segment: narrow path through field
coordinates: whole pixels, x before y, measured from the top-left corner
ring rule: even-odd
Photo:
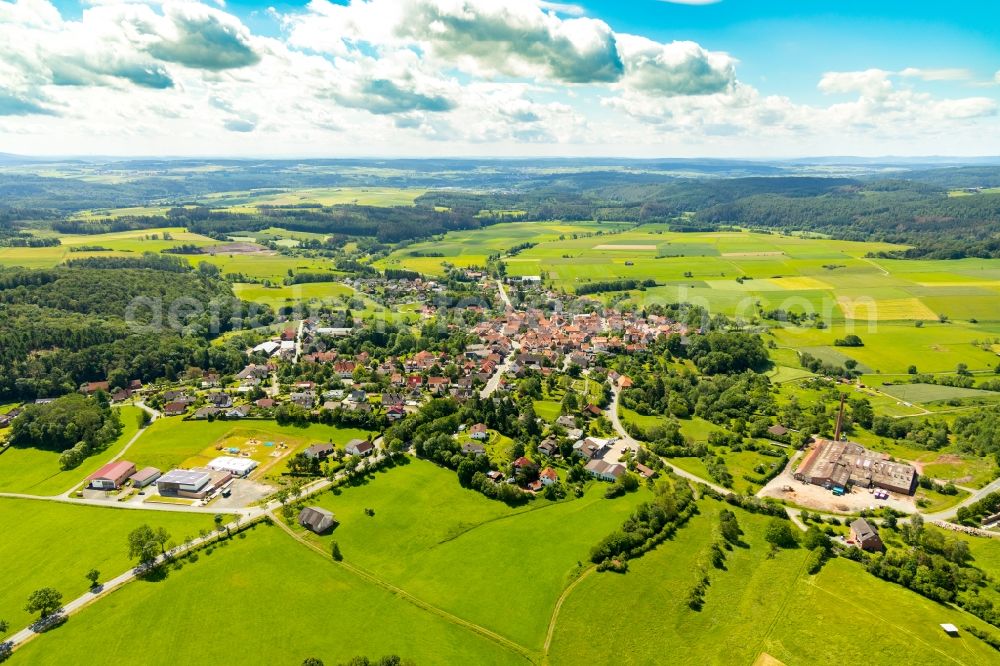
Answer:
[[[767,642],[778,622],[785,614],[788,604],[795,592],[796,584],[802,576],[804,570],[807,562],[807,558],[803,557],[794,578],[785,591],[780,605],[767,627],[766,631],[762,634],[757,648],[754,652],[754,661],[767,646]]]
[[[888,276],[890,275],[890,272],[882,266],[871,259],[866,257],[859,257],[860,260],[865,262],[871,265],[879,270],[883,275]]]
[[[269,511],[270,520],[298,542],[316,552],[332,563],[336,564],[359,577],[392,593],[409,602],[417,607],[434,614],[451,623],[474,632],[523,657],[531,663],[537,662],[537,655],[534,651],[482,626],[454,615],[421,599],[361,568],[342,561],[336,562],[320,547],[304,538],[275,516]]]
[[[594,565],[585,570],[573,581],[566,587],[558,599],[551,615],[543,648],[543,663],[547,663],[550,648],[559,614],[562,606],[564,602],[580,582],[591,575],[597,569]]]

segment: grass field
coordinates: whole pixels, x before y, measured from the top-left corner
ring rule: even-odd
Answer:
[[[317,300],[327,302],[333,302],[338,300],[342,297],[353,297],[356,293],[352,288],[337,282],[319,282],[271,287],[250,283],[234,283],[234,292],[237,297],[243,300],[266,304],[277,307],[302,301]]]
[[[913,403],[927,403],[946,400],[959,400],[969,398],[979,398],[989,400],[1000,399],[1000,393],[940,385],[919,383],[917,384],[898,384],[878,387],[881,391],[903,401]]]
[[[915,365],[919,372],[934,373],[954,372],[959,363],[964,363],[973,371],[991,369],[1000,360],[995,352],[985,351],[972,343],[996,336],[994,326],[979,324],[929,322],[919,328],[911,324],[881,322],[872,327],[865,326],[849,327],[838,323],[824,330],[812,328],[779,327],[772,330],[779,347],[808,351],[815,356],[821,348],[833,354],[858,360],[859,366],[884,375],[906,375],[909,365]],[[864,347],[833,347],[834,340],[852,333],[858,335],[864,342]]]
[[[177,651],[168,647],[182,642],[184,651],[197,655],[197,663],[234,663],[300,664],[307,657],[318,657],[328,664],[345,663],[353,657],[398,654],[417,663],[525,664],[524,658],[466,629],[415,606],[335,565],[332,561],[302,546],[273,526],[261,525],[208,554],[203,550],[197,562],[188,563],[159,582],[136,582],[74,617],[62,627],[29,643],[10,663],[59,665],[79,662],[80,655],[100,653],[107,662],[139,662],[152,666],[177,664]]]
[[[923,473],[928,476],[945,481],[951,481],[958,485],[975,488],[980,488],[999,476],[997,466],[993,459],[946,453],[942,454],[933,453],[926,456],[926,461],[922,465]]]
[[[341,446],[351,439],[367,437],[366,431],[314,424],[304,428],[279,425],[272,421],[184,421],[179,418],[165,418],[156,421],[129,451],[128,458],[140,468],[149,465],[165,470],[180,466],[189,467],[204,465],[212,458],[224,454],[214,448],[219,445],[232,446],[246,451],[261,464],[256,476],[275,476],[285,469],[288,457],[314,443],[331,441]],[[272,458],[271,453],[285,452],[282,458]],[[261,444],[248,445],[253,438]],[[283,443],[289,448],[283,450],[277,446]],[[274,447],[263,446],[267,442],[275,443]]]
[[[187,536],[196,537],[201,529],[213,529],[212,515],[169,512],[150,512],[100,507],[78,506],[47,501],[0,498],[0,522],[4,527],[3,537],[0,541],[0,569],[6,573],[0,577],[0,619],[6,619],[16,631],[26,625],[32,619],[23,609],[29,594],[35,589],[51,586],[63,593],[66,602],[87,591],[89,585],[84,576],[92,568],[97,568],[105,579],[118,575],[135,563],[127,559],[127,534],[136,527],[145,523],[153,527],[164,527],[178,544]]]
[[[764,652],[788,665],[835,663],[865,644],[867,664],[984,664],[998,661],[992,648],[965,633],[955,640],[946,636],[937,625],[942,622],[987,627],[968,614],[936,604],[902,588],[870,576],[857,565],[843,560],[831,560],[816,577],[804,572],[804,551],[783,551],[771,560],[761,532],[768,519],[737,511],[748,547],[731,550],[724,570],[710,569],[711,582],[702,611],[693,611],[686,606],[687,593],[695,582],[697,566],[710,542],[720,504],[702,503],[703,511],[673,539],[631,564],[627,575],[595,574],[583,580],[564,603],[556,628],[550,659],[552,664],[660,664],[667,654],[671,664],[751,664]],[[594,618],[601,618],[601,636],[608,640],[594,640]]]
[[[120,408],[123,428],[122,435],[104,451],[88,458],[76,469],[64,471],[59,468],[59,452],[30,448],[20,449],[10,448],[0,455],[0,492],[10,492],[37,495],[55,495],[75,488],[88,476],[114,457],[132,438],[138,430],[138,421],[139,407],[125,406]]]
[[[318,503],[334,512],[341,524],[330,537],[311,537],[328,549],[330,539],[338,541],[345,560],[385,579],[420,598],[491,629],[535,651],[542,646],[549,617],[559,595],[580,562],[586,562],[590,547],[621,524],[637,503],[649,495],[645,490],[613,500],[603,499],[604,484],[593,484],[583,498],[556,503],[538,499],[516,510],[460,487],[454,474],[421,460],[380,474],[367,485],[345,489],[341,495],[323,494]],[[375,516],[365,516],[364,508],[374,508]]]

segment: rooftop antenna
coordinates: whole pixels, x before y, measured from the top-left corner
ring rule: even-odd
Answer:
[[[841,438],[843,422],[846,394],[840,393],[840,401],[839,410],[836,422],[834,437],[834,441],[840,442]]]

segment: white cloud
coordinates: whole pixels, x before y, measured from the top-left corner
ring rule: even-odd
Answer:
[[[984,96],[949,99],[921,90],[928,81],[969,81],[969,71],[958,69],[876,69],[822,74],[817,87],[831,98],[827,104],[803,104],[786,95],[766,95],[739,79],[736,57],[689,41],[660,42],[643,36],[615,32],[609,24],[586,16],[577,6],[538,0],[353,0],[345,5],[318,0],[290,15],[265,12],[286,29],[279,37],[258,36],[216,0],[95,1],[85,6],[79,18],[66,20],[48,0],[0,0],[0,135],[11,139],[5,150],[112,153],[307,153],[311,154],[440,153],[446,141],[448,153],[510,154],[582,152],[772,154],[777,147],[833,146],[836,152],[902,146],[947,135],[951,146],[969,145],[982,150],[983,137],[997,136],[997,99]]]
[[[909,67],[900,71],[899,74],[904,77],[909,77],[918,78],[925,81],[964,81],[972,79],[973,75],[970,70],[962,68],[936,68],[926,69]]]
[[[627,88],[665,95],[701,95],[718,93],[731,87],[735,82],[735,61],[727,54],[710,52],[693,42],[674,42],[667,44],[659,43],[640,36],[619,34],[617,38],[618,48],[624,64],[623,85]]]

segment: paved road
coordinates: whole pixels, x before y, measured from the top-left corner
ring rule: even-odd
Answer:
[[[500,298],[507,308],[512,310],[513,306],[511,301],[500,279],[497,280],[498,293]]]
[[[975,502],[994,492],[1000,492],[1000,476],[998,478],[972,494],[969,498],[950,508],[939,512],[922,514],[926,521],[947,521],[955,516],[959,508],[966,506]]]
[[[509,371],[519,347],[517,343],[512,342],[512,346],[511,351],[508,355],[497,368],[480,393],[480,398],[486,398],[490,396],[499,388],[500,382],[504,375]]]
[[[630,436],[621,422],[618,414],[619,394],[619,389],[616,385],[612,384],[612,400],[606,411],[607,415],[619,437],[629,446],[640,447],[642,443]],[[716,491],[724,495],[734,491],[722,487],[710,481],[688,472],[670,463],[669,459],[663,459],[665,463],[671,467],[678,476],[685,478],[693,482],[704,484]]]
[[[140,506],[134,508],[148,510],[180,510],[189,512],[238,514],[239,518],[222,527],[237,531],[240,526],[246,526],[258,520],[269,516],[273,517],[272,512],[280,507],[281,503],[274,499],[265,505],[243,509],[218,509],[207,507],[174,506],[168,505]],[[87,592],[83,595],[65,604],[60,612],[65,616],[70,616],[93,602],[106,596],[113,591],[134,580],[143,572],[137,568],[132,568],[105,582],[99,588]],[[156,558],[155,564],[162,564],[168,556],[174,558],[220,537],[224,529],[219,532],[193,539],[186,545],[179,546]],[[334,480],[323,478],[304,486],[299,497],[302,498],[329,488],[335,481],[343,479],[347,474],[346,470],[336,475]],[[2,496],[17,496],[31,499],[89,504],[95,503],[107,507],[121,506],[116,503],[111,504],[97,500],[72,500],[63,498],[8,494]],[[14,649],[39,634],[30,626],[16,633],[7,640]],[[363,460],[358,466],[365,465],[367,461],[378,462],[385,456],[382,452],[371,458]],[[382,437],[373,440],[377,450],[381,449]]]
[[[70,616],[94,602],[104,597],[140,576],[144,570],[139,567],[135,567],[126,571],[111,579],[104,582],[97,588],[91,589],[79,597],[66,603],[59,612],[64,617]],[[186,545],[177,546],[163,555],[158,556],[154,561],[154,566],[164,563],[168,558],[175,558],[183,555],[191,550],[221,538],[225,530],[221,530],[205,536],[195,538]],[[20,646],[40,633],[35,631],[38,625],[34,624],[19,631],[7,639],[12,649]],[[246,526],[251,521],[241,519],[230,523],[224,527],[234,531],[239,529],[240,525]],[[262,510],[259,515],[264,515]]]

